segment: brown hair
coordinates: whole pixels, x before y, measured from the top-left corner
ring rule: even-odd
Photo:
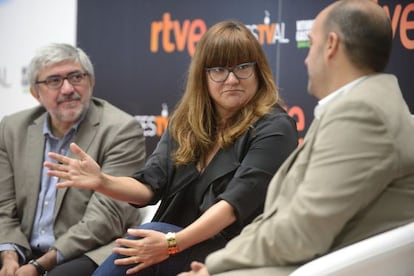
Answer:
[[[268,61],[262,48],[249,29],[239,21],[228,20],[213,25],[203,36],[197,46],[189,68],[188,77],[185,92],[170,120],[170,131],[172,136],[179,145],[174,156],[177,166],[205,159],[207,154],[218,141],[221,147],[229,146],[239,137],[259,118],[268,113],[274,104],[281,102]],[[256,62],[256,73],[258,80],[258,90],[255,95],[245,107],[237,114],[219,137],[216,129],[218,124],[213,102],[208,91],[206,67],[223,66],[231,66],[245,62]]]

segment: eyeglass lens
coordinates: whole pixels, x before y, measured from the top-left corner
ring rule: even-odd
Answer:
[[[233,67],[215,67],[207,68],[208,74],[209,74],[211,79],[216,82],[224,82],[228,77],[231,71],[238,79],[246,79],[253,75],[255,62],[251,62],[249,63],[243,63]]]
[[[66,77],[60,76],[52,76],[43,81],[39,81],[36,83],[45,83],[49,88],[56,89],[62,87],[64,80],[67,79],[70,84],[75,85],[81,84],[87,74],[85,73],[79,72],[69,73]]]

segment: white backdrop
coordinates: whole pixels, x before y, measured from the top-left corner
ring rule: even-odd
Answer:
[[[0,100],[0,119],[5,115],[37,104],[37,102],[30,94],[25,76],[25,70],[36,49],[51,42],[63,42],[73,44],[76,42],[77,0],[5,0],[0,0]]]

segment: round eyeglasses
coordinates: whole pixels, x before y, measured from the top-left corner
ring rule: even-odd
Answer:
[[[68,75],[64,77],[59,75],[50,76],[48,77],[44,80],[35,82],[36,84],[40,84],[44,83],[48,88],[53,89],[57,89],[61,88],[65,79],[67,79],[70,84],[73,85],[80,85],[88,74],[89,73],[77,72],[73,72],[68,74]]]
[[[236,78],[240,80],[242,79],[246,79],[250,78],[253,74],[256,62],[247,62],[249,63],[244,63],[231,67],[211,67],[205,68],[211,79],[215,82],[222,82],[226,81],[231,71],[235,76]]]

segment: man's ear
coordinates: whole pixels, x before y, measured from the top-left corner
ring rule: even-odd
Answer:
[[[31,85],[30,90],[31,95],[39,101],[40,97],[39,92],[33,85],[32,87]]]
[[[327,41],[327,49],[326,54],[327,52],[327,58],[330,59],[337,54],[338,50],[339,50],[340,38],[337,33],[333,32],[329,32],[328,34]]]
[[[90,77],[90,82],[92,90],[93,89],[95,85],[95,78],[94,77]]]

